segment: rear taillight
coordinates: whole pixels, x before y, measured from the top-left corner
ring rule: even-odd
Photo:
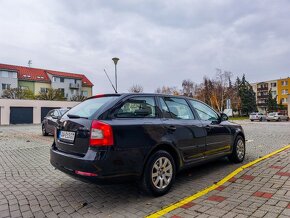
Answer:
[[[113,132],[112,128],[109,124],[95,120],[94,119],[91,126],[90,145],[91,146],[110,146],[114,144],[113,137]]]

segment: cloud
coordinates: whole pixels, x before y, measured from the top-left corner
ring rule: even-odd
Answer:
[[[128,0],[118,1],[113,0],[101,1],[89,0],[79,1],[75,0],[67,1],[63,0],[39,1],[34,0],[18,1],[14,0],[6,1],[2,0],[0,11],[1,16],[0,23],[1,34],[0,49],[0,62],[19,65],[25,65],[29,59],[33,59],[33,66],[38,67],[86,74],[95,83],[94,92],[111,92],[112,90],[103,72],[104,68],[108,71],[113,79],[114,67],[111,58],[115,56],[120,58],[118,65],[119,90],[125,93],[132,84],[141,84],[146,92],[152,92],[159,86],[165,85],[180,86],[183,79],[189,78],[197,82],[201,81],[204,75],[213,76],[216,68],[232,71],[237,75],[244,73],[250,81],[260,81],[266,79],[274,79],[289,75],[290,64],[289,60],[290,54],[290,32],[288,21],[290,17],[290,4],[287,0],[269,1],[235,1],[231,0],[197,1],[188,0],[178,1],[169,0],[165,1],[155,1],[151,0],[143,1]]]

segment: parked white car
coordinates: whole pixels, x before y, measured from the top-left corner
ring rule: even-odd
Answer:
[[[262,114],[264,113],[257,112],[253,112],[252,114],[251,112],[249,119],[252,121],[256,120],[261,121],[265,120],[266,119],[266,115]]]
[[[269,113],[267,116],[267,121],[280,121],[284,120],[289,121],[289,117],[288,116],[278,112],[272,112],[274,113]]]

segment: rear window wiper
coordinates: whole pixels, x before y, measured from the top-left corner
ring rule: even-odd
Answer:
[[[67,114],[68,117],[74,119],[72,118],[78,119],[76,118],[81,118],[88,119],[88,117],[85,117],[77,115],[71,114]]]

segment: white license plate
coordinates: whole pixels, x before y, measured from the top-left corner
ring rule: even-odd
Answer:
[[[75,138],[75,132],[65,131],[60,131],[59,139],[71,142],[73,142]]]

